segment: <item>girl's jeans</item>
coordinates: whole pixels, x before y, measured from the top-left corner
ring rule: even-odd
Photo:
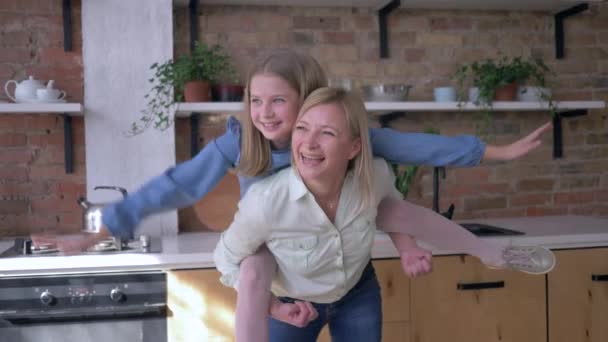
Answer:
[[[329,324],[330,333],[333,342],[381,342],[382,319],[381,298],[379,285],[371,261],[366,267],[358,283],[342,298],[335,302],[327,304],[312,303],[318,312],[320,316],[302,329],[289,324],[270,318],[269,325],[270,342],[315,342],[321,330],[325,324]],[[284,302],[294,302],[293,298],[281,297],[280,300]]]

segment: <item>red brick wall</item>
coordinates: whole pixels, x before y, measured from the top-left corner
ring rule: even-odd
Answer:
[[[66,174],[64,168],[63,118],[54,114],[0,114],[0,237],[26,234],[48,230],[61,231],[77,231],[81,225],[81,211],[76,202],[76,198],[85,193],[84,127],[82,117],[73,117],[74,161],[74,174]],[[7,80],[13,79],[20,81],[32,75],[37,79],[45,81],[53,79],[57,88],[66,90],[69,102],[83,102],[83,81],[80,1],[72,1],[73,5],[73,52],[64,52],[63,39],[62,0],[1,0],[0,5],[0,84],[2,88]],[[8,100],[2,89],[0,100]]]
[[[410,96],[415,100],[431,100],[433,87],[452,84],[450,77],[459,63],[505,54],[542,57],[557,73],[552,87],[558,100],[608,100],[608,5],[600,5],[566,21],[566,59],[558,60],[554,58],[553,15],[542,13],[494,11],[456,11],[398,10],[389,16],[389,35],[390,59],[380,59],[377,17],[373,10],[345,8],[312,8],[221,6],[203,6],[200,10],[200,37],[210,43],[219,43],[232,55],[243,76],[252,57],[270,48],[287,47],[305,50],[317,58],[331,77],[348,77],[360,84],[379,82],[402,82],[415,85]],[[564,159],[552,159],[552,138],[550,133],[540,149],[516,162],[504,163],[489,162],[473,169],[449,169],[445,180],[441,181],[441,208],[456,204],[456,218],[575,214],[608,217],[608,126],[605,110],[596,110],[583,117],[564,120]],[[403,131],[419,132],[430,126],[448,135],[476,133],[479,122],[473,113],[408,113],[390,126]],[[492,113],[493,123],[485,139],[493,143],[507,143],[523,136],[551,118],[549,114],[532,112],[514,113]],[[432,194],[431,168],[422,168],[409,198],[430,207]],[[176,51],[188,51],[188,18],[183,11],[176,14]],[[213,137],[201,124],[202,141],[207,141]],[[182,141],[177,149],[188,148],[188,135],[179,137]]]

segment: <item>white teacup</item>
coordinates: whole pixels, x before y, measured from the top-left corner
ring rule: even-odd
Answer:
[[[62,100],[66,97],[66,92],[51,88],[45,88],[41,89],[37,89],[36,92],[37,99],[41,102],[56,102]]]

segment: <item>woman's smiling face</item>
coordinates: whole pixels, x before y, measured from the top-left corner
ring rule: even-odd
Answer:
[[[269,73],[262,73],[252,77],[250,84],[250,113],[253,124],[271,144],[275,149],[283,149],[288,148],[292,130],[301,104],[300,103],[298,92],[289,85],[289,83],[280,77]]]
[[[296,166],[300,175],[305,182],[314,180],[335,181],[344,177],[350,160],[358,155],[361,149],[361,139],[353,137],[347,122],[343,107],[336,103],[323,103],[310,108],[296,121],[292,137],[292,147]]]

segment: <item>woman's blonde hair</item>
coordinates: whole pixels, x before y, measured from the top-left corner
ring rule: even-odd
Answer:
[[[271,74],[279,77],[286,81],[299,95],[299,106],[310,93],[316,89],[327,86],[327,78],[323,70],[317,61],[309,55],[290,50],[276,50],[270,54],[257,59],[249,72],[244,95],[245,111],[240,120],[242,125],[241,150],[240,159],[236,171],[243,175],[252,177],[261,175],[271,168],[271,144],[253,124],[250,113],[250,91],[251,81],[254,76],[261,74]]]
[[[365,209],[373,206],[375,202],[373,184],[373,168],[372,164],[373,158],[369,138],[368,117],[363,100],[360,96],[352,92],[342,89],[325,87],[313,91],[305,100],[298,115],[298,120],[306,112],[313,107],[323,104],[339,104],[343,109],[348,127],[352,138],[359,138],[361,142],[361,150],[359,154],[351,160],[348,167],[352,172],[356,180],[356,184],[360,185],[360,190],[362,199],[361,204],[361,209]],[[295,151],[292,150],[292,165],[294,165]]]

